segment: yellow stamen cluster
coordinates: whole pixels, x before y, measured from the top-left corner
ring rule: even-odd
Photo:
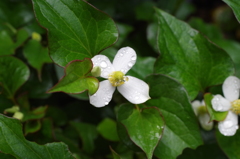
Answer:
[[[115,87],[120,86],[126,82],[127,80],[128,82],[128,77],[127,77],[120,71],[114,71],[116,72],[112,72],[111,75],[110,73],[108,79],[112,85],[113,86]]]
[[[240,114],[240,99],[234,101],[230,104],[232,104],[231,111],[232,111],[237,114]]]

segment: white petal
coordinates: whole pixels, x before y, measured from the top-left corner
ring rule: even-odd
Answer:
[[[230,101],[229,101],[220,95],[215,95],[211,102],[212,104],[213,109],[216,111],[221,111],[219,112],[228,111],[231,107],[231,105]]]
[[[212,129],[213,127],[213,122],[208,122],[210,121],[210,117],[208,113],[205,113],[198,116],[198,117],[200,124],[203,129],[208,131]]]
[[[199,100],[196,100],[191,103],[192,105],[192,107],[196,116],[198,113],[198,108],[203,105],[201,103]]]
[[[91,96],[90,97],[90,103],[96,107],[102,107],[106,105],[111,101],[113,93],[114,93],[115,89],[116,88],[112,86],[108,80],[105,80],[99,83],[99,88],[96,93]]]
[[[115,71],[115,70],[112,64],[109,59],[109,58],[104,55],[97,55],[95,56],[91,59],[93,63],[93,67],[99,66],[101,69],[101,74],[100,76],[104,78],[108,78],[108,75],[114,71]]]
[[[121,48],[117,53],[113,61],[113,65],[116,71],[121,71],[125,74],[130,70],[135,63],[137,58],[136,52],[131,48],[129,47],[123,47],[125,48]]]
[[[229,100],[231,102],[238,99],[239,95],[240,83],[240,81],[237,77],[233,76],[229,76],[224,82],[222,86],[223,91],[225,98]]]
[[[229,111],[227,116],[225,120],[220,122],[219,122],[218,126],[219,130],[223,135],[228,136],[233,136],[236,132],[239,126],[238,125],[238,116],[236,114],[231,111]]]
[[[122,85],[117,87],[118,91],[130,102],[134,104],[139,104],[143,103],[149,99],[150,99],[149,94],[149,88],[148,84],[141,80],[137,78],[130,76],[126,76],[128,77],[128,81],[127,81]]]

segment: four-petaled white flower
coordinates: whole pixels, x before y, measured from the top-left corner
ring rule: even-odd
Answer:
[[[196,116],[198,117],[201,127],[205,130],[210,130],[213,128],[213,124],[212,120],[210,123],[209,120],[210,122],[210,117],[207,111],[207,109],[205,105],[205,102],[204,101],[200,102],[199,100],[196,100],[192,102],[192,107]]]
[[[239,97],[240,81],[237,77],[233,76],[229,76],[224,82],[222,86],[223,93],[225,97],[225,98],[220,95],[215,95],[211,102],[214,110],[222,112],[227,111],[228,111],[228,114],[225,120],[219,122],[218,126],[219,130],[223,135],[228,136],[233,136],[238,128],[238,115],[236,115],[240,113],[240,100],[238,99]]]
[[[100,76],[109,80],[105,80],[101,82],[100,81],[99,88],[96,93],[91,96],[90,97],[90,103],[96,107],[102,107],[108,104],[112,98],[112,96],[117,86],[118,91],[129,101],[134,104],[139,104],[143,103],[149,99],[150,99],[149,94],[149,86],[143,81],[137,78],[130,76],[125,76],[125,75],[132,67],[135,64],[137,57],[136,53],[132,48],[128,47],[124,47],[119,50],[116,55],[112,64],[110,61],[107,56],[101,55],[97,55],[92,58],[93,66],[93,67],[97,67],[97,66],[101,68],[101,74]]]

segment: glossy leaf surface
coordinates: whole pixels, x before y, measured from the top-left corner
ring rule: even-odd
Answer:
[[[77,60],[70,62],[65,68],[65,76],[60,80],[58,84],[57,84],[52,88],[48,91],[49,93],[63,91],[61,92],[70,93],[80,93],[86,91],[84,90],[88,90],[90,94],[94,94],[97,91],[99,82],[98,81],[96,78],[92,77],[88,77],[88,73],[90,72],[92,68],[92,64],[91,60],[86,58],[83,61]]]
[[[70,61],[78,59],[81,60],[87,57],[91,58],[102,50],[111,45],[117,40],[118,32],[116,26],[113,21],[109,16],[90,5],[86,2],[81,0],[74,1],[76,0],[33,0],[33,4],[36,16],[40,24],[44,27],[48,29],[49,35],[49,41],[50,55],[55,63],[61,66],[66,66]]]
[[[67,147],[64,143],[54,143],[43,145],[39,145],[34,142],[27,141],[24,137],[22,133],[22,127],[20,121],[16,119],[5,117],[7,116],[0,115],[0,122],[1,128],[0,133],[1,137],[0,142],[0,151],[4,153],[10,154],[17,158],[17,159],[28,158],[45,159],[47,158],[52,159],[56,158],[61,159],[74,159],[74,158],[69,151]]]
[[[202,144],[202,141],[197,121],[188,98],[187,92],[181,84],[169,77],[161,75],[152,75],[147,78],[147,82],[149,83],[150,89],[150,95],[152,99],[146,102],[146,105],[151,106],[155,106],[159,108],[162,113],[166,125],[164,131],[163,135],[154,153],[158,157],[162,159],[174,159],[182,153],[183,149],[188,147],[194,149],[198,146]]]
[[[155,65],[155,72],[158,73],[164,74],[176,79],[178,81],[185,87],[189,95],[192,101],[197,95],[199,91],[204,92],[207,87],[214,85],[221,84],[229,76],[234,74],[234,67],[230,57],[226,52],[217,46],[212,43],[197,31],[191,28],[189,25],[158,9],[156,9],[157,16],[159,21],[158,30],[159,28],[158,40],[158,44],[161,54]]]
[[[26,82],[29,76],[29,70],[27,66],[23,62],[16,58],[11,56],[1,56],[0,59],[0,84],[3,88],[4,89],[3,91],[9,98],[13,98],[15,93],[19,88],[22,84]],[[10,72],[12,73],[9,73]]]
[[[144,108],[140,110],[138,109],[134,109],[134,106],[130,104],[122,104],[118,110],[118,114],[117,118],[120,123],[124,125],[128,133],[131,140],[145,152],[148,159],[152,159],[153,152],[159,141],[162,135],[163,130],[164,126],[164,122],[162,117],[158,109],[154,107],[148,108]],[[130,107],[131,109],[128,108]]]

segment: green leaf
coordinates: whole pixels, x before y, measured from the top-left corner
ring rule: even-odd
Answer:
[[[153,67],[156,60],[155,58],[151,57],[142,57],[138,56],[137,59],[137,60],[134,66],[129,71],[127,74],[128,75],[130,75],[143,80],[147,77],[145,76],[147,76],[153,73]]]
[[[2,153],[0,153],[0,158],[3,159],[16,159],[16,158],[10,155]]]
[[[219,131],[216,132],[216,136],[218,143],[221,148],[225,153],[228,157],[230,159],[236,159],[240,158],[240,154],[238,150],[239,150],[240,144],[240,133],[239,129],[238,129],[236,134],[233,136],[226,136],[222,135]]]
[[[239,11],[240,5],[240,1],[236,0],[222,0],[229,5],[232,9],[239,23],[240,23],[240,9]]]
[[[99,53],[99,52],[113,44],[117,40],[118,32],[116,26],[113,21],[109,16],[90,5],[86,2],[81,0],[76,1],[74,0],[58,0],[54,1],[36,0],[32,0],[36,16],[40,24],[44,27],[48,29],[49,35],[49,43],[50,55],[55,63],[61,66],[64,66],[73,60],[79,59],[90,58]]]
[[[24,55],[28,61],[29,64],[38,71],[39,78],[41,74],[41,70],[44,63],[51,63],[52,61],[49,56],[48,53],[48,49],[43,47],[39,41],[35,40],[29,40],[27,44],[24,47],[23,51]]]
[[[4,153],[10,154],[17,158],[18,159],[28,158],[37,159],[48,159],[52,158],[63,159],[74,159],[74,158],[69,151],[67,147],[64,143],[52,143],[44,145],[39,145],[34,142],[27,141],[24,137],[22,133],[22,127],[20,121],[16,119],[5,117],[7,116],[0,115],[0,128],[1,126],[0,133],[1,137],[0,142],[0,151]]]
[[[92,153],[95,148],[94,144],[94,140],[96,139],[98,134],[95,126],[91,124],[75,122],[71,122],[70,124],[76,129],[79,135],[82,140],[83,146],[83,150],[89,153]]]
[[[155,106],[159,108],[164,118],[166,124],[163,135],[154,153],[158,157],[162,159],[174,159],[181,154],[184,149],[188,147],[194,149],[203,143],[201,137],[196,117],[193,111],[186,91],[184,87],[179,83],[173,79],[169,77],[162,75],[152,75],[147,78],[147,81],[150,87],[150,95],[152,99],[148,100],[146,103],[147,106]]]
[[[18,30],[18,31],[16,35],[16,42],[14,43],[11,36],[9,35],[7,31],[4,30],[0,31],[0,56],[5,55],[10,55],[14,54],[16,48],[17,48],[25,42],[25,41],[28,37],[29,36],[26,30],[22,29]]]
[[[7,32],[8,31],[3,30],[1,31],[0,32],[0,56],[5,55],[10,55],[14,54],[15,49],[14,44],[10,36]]]
[[[41,106],[37,108],[32,111],[26,110],[24,109],[20,111],[24,114],[24,116],[22,120],[23,121],[38,119],[40,119],[44,117],[46,113],[46,111],[48,107],[49,106]]]
[[[158,29],[159,27],[158,41],[158,45],[161,53],[160,57],[155,64],[155,72],[167,75],[179,81],[186,89],[192,101],[197,95],[199,91],[204,92],[207,87],[214,85],[220,84],[229,76],[234,74],[234,67],[230,57],[228,56],[226,52],[215,45],[208,40],[197,31],[193,29],[187,24],[156,8],[157,15],[159,22]]]
[[[28,68],[23,62],[16,58],[11,56],[1,56],[0,59],[0,84],[3,88],[4,89],[3,92],[8,96],[6,97],[13,98],[15,94],[15,93],[19,88],[22,84],[26,82],[28,78],[30,73]]]
[[[97,127],[98,132],[106,139],[112,141],[119,141],[119,139],[116,128],[117,126],[115,121],[109,118],[106,118],[100,122]]]
[[[91,77],[87,76],[88,74],[91,70],[93,66],[92,67],[92,63],[90,59],[87,58],[82,61],[80,60],[75,60],[69,63],[65,68],[65,76],[60,80],[58,84],[57,84],[52,88],[48,91],[49,93],[62,91],[66,93],[80,93],[85,91],[86,90],[90,91],[89,92],[89,94],[94,94],[97,90],[99,85],[99,81],[94,77]]]
[[[222,112],[215,111],[212,107],[211,101],[213,98],[213,96],[209,93],[208,93],[204,95],[204,99],[208,112],[210,116],[210,121],[214,121],[212,120],[219,121],[223,121],[226,117],[228,113],[228,111]]]
[[[113,159],[121,159],[121,158],[110,146],[110,149],[112,153]]]
[[[153,152],[159,141],[162,135],[163,130],[164,122],[160,113],[158,109],[154,107],[148,108],[138,109],[134,109],[134,106],[131,104],[125,104],[121,105],[118,111],[117,118],[120,123],[124,125],[129,135],[130,139],[146,153],[148,159],[152,159]],[[133,109],[131,110],[133,111],[129,112],[129,108]]]
[[[26,122],[24,129],[24,130],[25,133],[23,134],[27,135],[29,133],[33,133],[40,130],[41,128],[41,122],[38,120],[34,120]]]

